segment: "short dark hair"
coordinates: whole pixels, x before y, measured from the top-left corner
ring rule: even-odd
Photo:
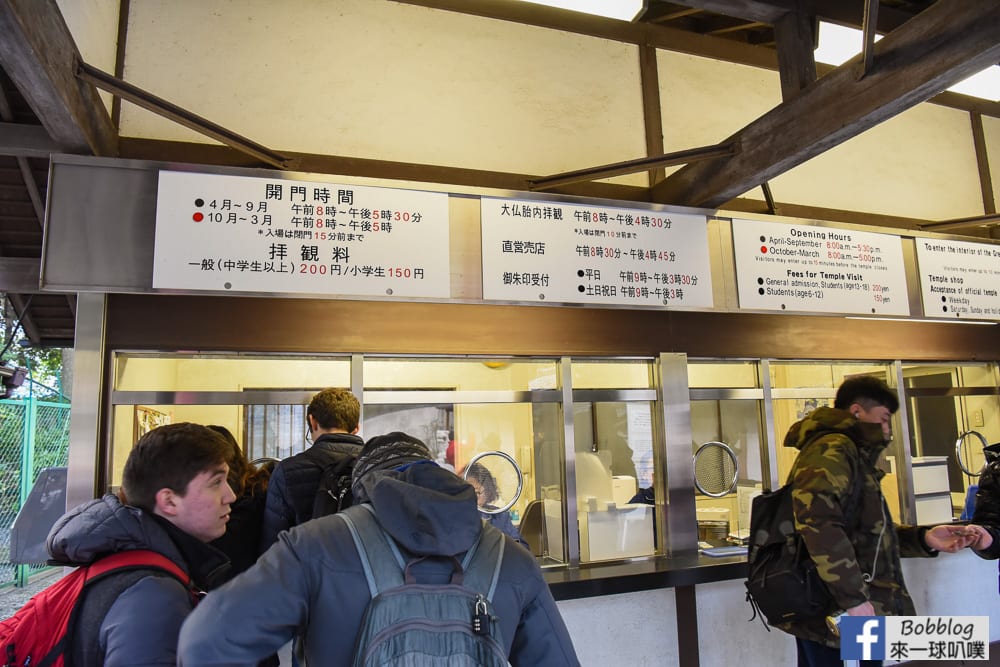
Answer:
[[[466,481],[473,480],[478,482],[483,492],[483,503],[493,503],[499,496],[496,481],[493,475],[485,466],[475,461],[463,470],[463,477]]]
[[[882,379],[866,375],[854,377],[844,380],[837,390],[834,407],[838,409],[845,410],[855,403],[862,405],[866,409],[875,405],[880,405],[889,409],[891,413],[895,413],[899,407],[899,401],[895,391],[888,386]]]
[[[313,417],[320,428],[327,429],[337,429],[352,433],[358,426],[360,415],[360,405],[357,398],[347,389],[339,388],[327,388],[317,393],[311,400],[307,409],[307,415]]]
[[[191,480],[199,474],[226,462],[230,445],[222,435],[206,426],[186,422],[158,427],[142,436],[131,451],[124,467],[122,490],[129,504],[150,512],[155,509],[157,492],[165,487],[183,497]]]

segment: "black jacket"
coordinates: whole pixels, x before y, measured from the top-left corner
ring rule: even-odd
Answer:
[[[231,513],[225,534],[209,544],[224,553],[230,559],[231,567],[221,583],[234,577],[247,569],[256,562],[260,545],[266,495],[262,490],[255,494],[247,491],[231,505]]]
[[[346,433],[322,434],[309,449],[286,459],[277,464],[270,478],[266,499],[259,551],[264,552],[276,541],[279,533],[311,519],[314,497],[324,468],[344,456],[358,456],[364,443],[359,436]]]
[[[989,559],[995,559],[1000,558],[1000,443],[995,443],[985,448],[986,466],[980,477],[972,523],[983,526],[993,535],[993,543],[988,549],[975,552],[982,557]]]

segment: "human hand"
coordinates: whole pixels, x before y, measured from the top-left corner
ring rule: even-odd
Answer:
[[[993,544],[993,536],[990,531],[982,526],[973,524],[965,525],[966,535],[972,539],[969,548],[979,551],[987,549]]]
[[[927,546],[938,551],[954,553],[973,544],[979,537],[977,532],[967,530],[968,526],[960,525],[939,525],[929,529],[924,534],[924,541]]]
[[[852,616],[876,616],[873,605],[868,600],[866,602],[846,610],[846,614]]]

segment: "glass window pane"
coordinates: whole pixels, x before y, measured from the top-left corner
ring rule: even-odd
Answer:
[[[724,362],[690,361],[688,365],[688,380],[690,388],[758,388],[757,371],[757,362],[746,361],[740,362]]]
[[[521,391],[536,389],[554,389],[558,387],[557,362],[548,360],[454,360],[432,359],[376,359],[366,358],[364,362],[364,380],[366,390],[395,389],[422,389],[470,391],[504,390]]]
[[[652,440],[651,425],[652,403],[644,401],[620,402],[574,403],[575,464],[582,563],[650,555],[655,552],[655,538],[653,528],[653,506],[633,501],[638,491],[638,476],[641,469],[643,480],[652,485],[651,454]]]
[[[836,389],[846,377],[857,375],[877,375],[885,380],[887,376],[885,364],[877,363],[845,363],[835,364],[796,362],[770,362],[771,383],[773,388],[827,388]]]
[[[721,547],[731,539],[748,539],[750,500],[762,490],[763,476],[760,453],[763,444],[761,407],[762,400],[701,400],[691,402],[691,417],[694,454],[706,443],[723,443],[735,454],[736,468],[732,471],[732,458],[724,455],[724,448],[716,446],[707,447],[696,462],[695,473],[704,488],[711,494],[720,493],[728,487],[735,475],[735,487],[721,496],[707,495],[696,488],[696,505],[700,539]],[[709,488],[719,480],[723,481],[719,487]],[[704,481],[702,477],[708,477],[709,485]]]
[[[117,353],[115,357],[115,391],[239,391],[251,389],[267,389],[286,388],[319,390],[331,386],[350,386],[350,359],[340,357],[235,355],[231,354],[198,354],[192,355]]]
[[[365,406],[362,430],[366,438],[397,430],[413,435],[426,442],[439,463],[461,474],[474,457],[484,452],[501,451],[514,459],[523,474],[523,486],[520,495],[507,513],[512,523],[521,530],[521,535],[544,564],[560,564],[566,561],[563,529],[563,458],[561,409],[557,403],[500,403],[450,403],[446,404],[369,404]],[[504,505],[515,495],[514,477],[507,477],[498,473],[493,480]]]
[[[572,384],[574,389],[643,389],[652,387],[651,364],[650,360],[614,360],[606,361],[573,359],[571,368]]]
[[[961,516],[970,488],[978,480],[974,473],[979,471],[985,462],[984,443],[1000,442],[1000,400],[996,383],[995,369],[989,364],[950,365],[944,364],[907,364],[902,368],[908,400],[909,422],[907,426],[910,438],[917,522],[922,523],[935,523]]]

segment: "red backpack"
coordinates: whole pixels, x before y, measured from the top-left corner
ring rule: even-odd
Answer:
[[[113,554],[76,569],[34,596],[14,615],[0,623],[0,659],[5,667],[64,667],[67,653],[72,653],[71,629],[86,586],[110,574],[127,570],[152,569],[165,571],[190,588],[190,577],[172,561],[158,553],[146,550],[133,550]]]

